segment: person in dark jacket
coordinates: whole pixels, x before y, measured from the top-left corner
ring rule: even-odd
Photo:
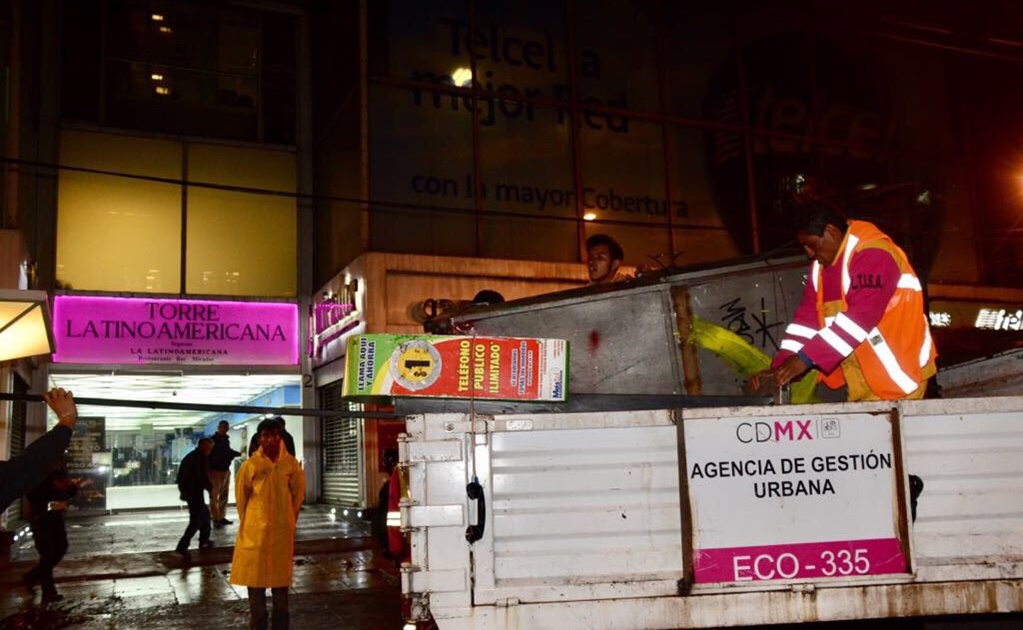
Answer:
[[[185,531],[175,550],[186,559],[190,558],[189,547],[194,534],[199,531],[199,549],[214,546],[210,538],[211,530],[211,517],[204,498],[204,492],[209,492],[212,488],[208,473],[208,457],[213,448],[213,441],[209,438],[202,438],[195,449],[183,458],[178,471],[177,482],[181,499],[187,503],[189,512],[189,521]]]
[[[210,508],[214,526],[221,527],[232,523],[226,516],[229,495],[231,464],[234,458],[239,457],[241,453],[231,448],[230,439],[228,433],[229,425],[228,421],[223,420],[218,423],[217,432],[212,435],[213,446],[209,458],[209,473],[212,489],[210,496]]]
[[[41,483],[29,492],[27,496],[31,512],[30,525],[33,536],[34,544],[39,555],[39,562],[30,570],[23,575],[22,580],[28,590],[33,593],[35,585],[39,584],[42,589],[42,602],[47,603],[63,599],[56,589],[53,574],[54,569],[64,556],[68,548],[68,541],[65,522],[65,514],[69,501],[77,492],[79,484],[68,476],[63,461],[59,461],[57,468]]]
[[[56,387],[43,396],[50,409],[57,415],[58,423],[53,429],[26,447],[23,452],[7,461],[0,462],[0,512],[4,511],[12,502],[37,486],[55,469],[69,445],[78,417],[77,410],[72,393]]]
[[[281,432],[281,440],[288,453],[295,457],[295,444],[293,436],[285,429],[286,423],[283,417],[279,416],[267,416],[263,419],[271,419],[277,421],[280,426]],[[260,448],[259,434],[257,431],[250,441],[248,453],[250,457]]]

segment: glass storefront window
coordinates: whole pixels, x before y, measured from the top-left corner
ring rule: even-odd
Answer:
[[[246,295],[293,297],[297,291],[297,219],[295,193],[295,156],[290,152],[191,143],[188,147],[188,180],[194,182],[253,188],[286,193],[281,196],[248,193],[189,186],[187,192],[186,292],[191,294]]]
[[[181,214],[181,189],[179,185],[147,181],[120,176],[62,170],[58,181],[57,280],[65,288],[127,292],[177,293],[180,289]],[[60,160],[64,165],[138,176],[180,180],[182,160],[180,143],[116,135],[66,130],[61,133]]]
[[[195,448],[199,439],[211,435],[220,420],[228,420],[231,447],[247,455],[249,441],[262,417],[236,414],[83,405],[67,457],[68,470],[72,477],[92,480],[75,498],[75,508],[110,510],[177,506],[181,504],[176,483],[176,474],[182,458]],[[55,385],[74,391],[78,398],[102,398],[165,402],[288,407],[300,403],[299,375],[217,374],[141,374],[53,373]],[[302,421],[295,417],[287,417],[287,429],[295,441],[298,460],[303,458]],[[235,471],[244,458],[236,458],[233,463]],[[50,413],[50,425],[57,419]]]

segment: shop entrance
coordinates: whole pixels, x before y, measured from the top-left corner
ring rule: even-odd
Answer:
[[[79,422],[66,460],[71,476],[89,480],[76,497],[73,509],[88,511],[114,511],[176,507],[181,505],[176,484],[177,469],[183,457],[194,449],[199,439],[212,434],[221,420],[228,421],[232,448],[247,454],[247,446],[262,415],[84,405],[79,408]],[[51,372],[51,385],[72,391],[76,397],[173,403],[199,403],[207,405],[245,405],[269,407],[301,407],[301,378],[295,374],[190,374],[179,372],[142,373]],[[295,417],[287,420],[287,430],[295,439],[297,459],[302,462],[302,421]],[[244,459],[234,460],[234,473]]]

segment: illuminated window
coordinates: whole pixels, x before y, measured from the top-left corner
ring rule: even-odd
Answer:
[[[62,169],[58,186],[57,280],[64,286],[78,290],[224,295],[294,297],[297,291],[297,226],[295,194],[295,158],[292,152],[197,144],[187,144],[188,181],[212,185],[182,187],[183,145],[179,142],[101,133],[66,130],[61,135],[61,165],[111,172],[103,174]],[[281,196],[223,190],[216,187],[245,187],[281,192]],[[182,246],[182,217],[187,217],[187,245]],[[149,181],[144,178],[162,178],[170,182]],[[183,288],[181,269],[187,269]]]
[[[60,174],[58,188],[57,278],[62,284],[77,289],[116,291],[177,293],[180,289],[181,189],[179,185],[154,182],[126,177],[63,170]],[[155,177],[176,180],[181,178],[181,146],[177,142],[66,130],[61,133],[60,158],[62,165],[108,171],[133,176]]]
[[[189,181],[276,191],[289,194],[285,196],[245,193],[189,186],[187,200],[188,214],[186,264],[186,291],[191,294],[248,295],[291,297],[296,296],[297,226],[295,191],[295,157],[293,152],[251,149],[200,144],[189,146],[188,165]]]

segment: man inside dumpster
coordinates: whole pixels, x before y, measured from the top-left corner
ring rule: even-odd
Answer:
[[[624,258],[624,252],[621,246],[610,236],[603,234],[595,234],[586,239],[587,263],[587,268],[590,285],[606,284],[632,279],[629,275],[619,270]]]
[[[802,299],[769,369],[751,377],[751,386],[756,390],[765,376],[773,375],[778,386],[785,386],[815,367],[820,373],[819,380],[834,391],[846,387],[846,401],[923,398],[928,380],[936,373],[936,354],[925,313],[923,287],[902,249],[872,223],[848,219],[839,207],[819,197],[811,197],[794,204],[796,237],[807,257],[812,261]]]

